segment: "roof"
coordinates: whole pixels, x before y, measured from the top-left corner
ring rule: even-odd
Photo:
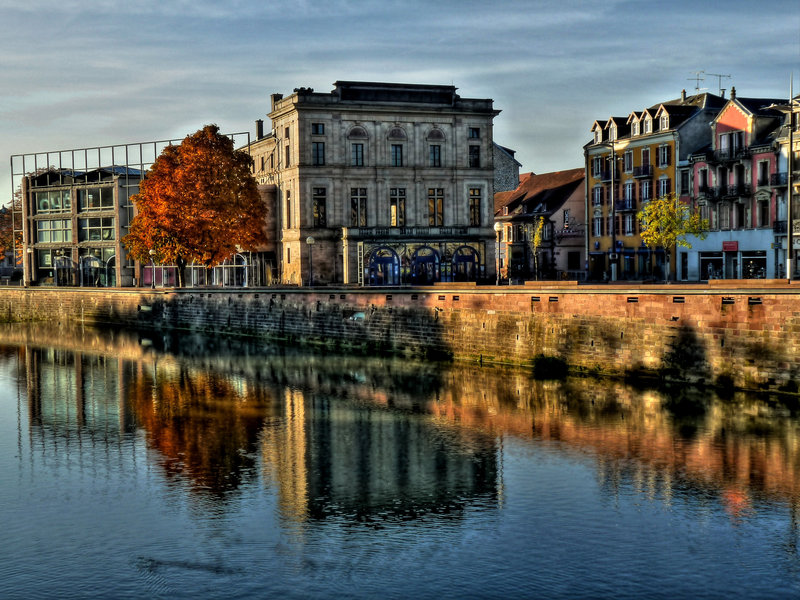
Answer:
[[[502,212],[504,207],[508,207],[508,213],[551,212],[555,210],[583,183],[586,171],[582,168],[576,168],[537,175],[533,173],[525,173],[520,176],[520,183],[515,190],[508,192],[502,192],[495,194],[495,214]]]

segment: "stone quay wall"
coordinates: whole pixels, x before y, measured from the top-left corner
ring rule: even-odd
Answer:
[[[447,285],[413,289],[337,288],[183,289],[179,290],[40,288],[0,290],[0,320],[10,322],[33,321],[68,324],[90,324],[165,330],[186,330],[213,335],[246,335],[302,344],[319,344],[412,356],[449,356],[457,359],[531,365],[541,356],[561,359],[577,371],[614,376],[655,376],[671,380],[795,393],[800,386],[800,284],[766,280],[744,290],[736,286],[744,282],[722,281],[708,285],[583,285],[549,282],[519,286],[492,287]]]

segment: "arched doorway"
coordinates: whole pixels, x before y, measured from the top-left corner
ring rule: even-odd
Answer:
[[[452,260],[453,276],[453,281],[476,281],[478,278],[480,261],[480,257],[478,253],[474,248],[467,246],[462,246],[455,250]]]
[[[116,258],[113,254],[111,257],[107,259],[105,267],[105,287],[116,287],[116,270],[115,268]]]
[[[367,285],[400,285],[400,260],[396,252],[390,248],[386,247],[381,247],[372,251],[367,269]]]
[[[424,246],[419,248],[414,252],[412,260],[412,283],[419,285],[426,285],[440,280],[440,258],[438,252],[429,246]]]

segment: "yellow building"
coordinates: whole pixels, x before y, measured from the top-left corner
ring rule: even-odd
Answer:
[[[707,124],[725,103],[724,98],[706,93],[687,97],[684,91],[679,99],[661,103],[640,111],[633,111],[626,117],[612,117],[594,122],[591,129],[594,138],[584,146],[586,176],[587,254],[587,276],[594,280],[638,280],[665,277],[667,252],[672,253],[674,249],[649,249],[642,244],[637,212],[651,199],[672,193],[688,197],[690,193],[690,166],[687,158],[694,151],[710,143],[711,131]],[[674,272],[675,261],[670,259],[670,270]]]

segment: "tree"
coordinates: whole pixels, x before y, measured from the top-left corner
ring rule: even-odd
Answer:
[[[169,146],[164,149],[139,185],[139,193],[132,197],[138,212],[130,224],[129,233],[122,239],[130,256],[141,262],[150,262],[152,249],[157,262],[175,263],[178,267],[179,285],[183,285],[183,276],[186,265],[194,261],[208,268],[229,258],[240,247],[250,251],[267,241],[264,231],[267,208],[260,198],[255,180],[251,173],[252,159],[247,152],[234,150],[233,141],[220,133],[217,125],[209,125],[185,138],[179,146]]]
[[[703,240],[709,227],[708,221],[700,216],[699,212],[691,209],[689,205],[679,200],[675,194],[669,194],[650,201],[643,206],[637,216],[641,226],[641,239],[648,248],[653,249],[660,247],[668,251],[675,246],[691,248],[691,244],[686,239],[686,235],[695,235]],[[669,271],[669,256],[667,252],[667,268],[664,276],[666,281]]]
[[[542,241],[543,230],[545,221],[545,217],[541,216],[536,220],[536,224],[534,227],[533,236],[530,243],[534,264],[534,271],[535,279],[539,280],[539,267],[538,263],[539,251]]]

